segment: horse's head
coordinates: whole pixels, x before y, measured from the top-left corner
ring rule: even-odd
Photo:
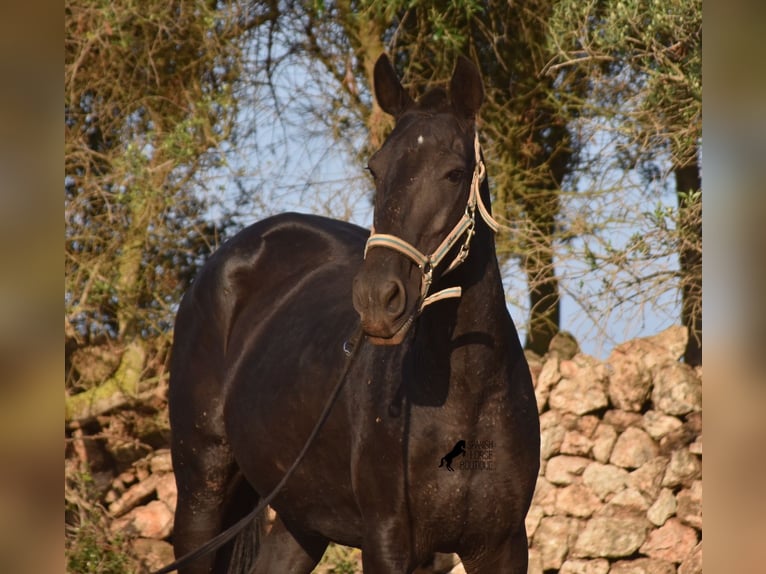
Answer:
[[[479,186],[484,174],[474,122],[484,95],[481,79],[475,66],[465,58],[459,58],[448,91],[433,88],[417,102],[413,101],[401,85],[388,58],[384,53],[377,61],[374,72],[375,96],[382,109],[396,118],[395,127],[380,149],[370,159],[368,165],[376,186],[373,230],[366,247],[364,263],[353,284],[353,304],[360,316],[363,329],[372,342],[379,344],[399,344],[424,306],[440,298],[461,296],[459,287],[433,292],[441,276],[461,263],[467,255],[474,229],[476,207],[490,226],[494,224],[479,195]]]

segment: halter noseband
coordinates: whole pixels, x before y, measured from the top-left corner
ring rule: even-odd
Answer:
[[[371,248],[382,247],[392,249],[404,255],[413,261],[421,271],[421,302],[420,311],[433,302],[448,298],[459,298],[462,294],[462,288],[458,286],[446,288],[431,295],[427,295],[433,280],[433,271],[460,240],[465,235],[464,241],[457,254],[444,273],[448,273],[465,261],[469,252],[471,240],[475,232],[475,216],[477,207],[482,218],[493,232],[497,232],[499,224],[490,214],[481,197],[480,186],[486,174],[486,169],[482,159],[478,133],[477,131],[474,139],[475,165],[467,205],[462,217],[432,254],[426,255],[406,241],[394,235],[377,233],[373,229],[365,247],[364,258]]]

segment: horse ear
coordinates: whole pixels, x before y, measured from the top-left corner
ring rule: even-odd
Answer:
[[[458,114],[467,119],[474,119],[483,102],[484,96],[484,91],[481,77],[477,68],[471,61],[463,56],[459,56],[456,65],[450,84],[450,93],[452,102],[455,109]]]
[[[376,100],[382,109],[387,113],[396,117],[400,116],[413,102],[410,96],[402,86],[390,61],[387,54],[383,53],[378,59],[374,68],[374,88]]]

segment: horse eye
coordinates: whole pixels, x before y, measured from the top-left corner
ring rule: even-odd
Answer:
[[[446,177],[451,183],[457,183],[461,181],[463,176],[464,171],[460,169],[456,169],[449,172]]]
[[[377,178],[376,174],[373,170],[368,164],[365,168],[369,173],[374,180],[378,179]]]

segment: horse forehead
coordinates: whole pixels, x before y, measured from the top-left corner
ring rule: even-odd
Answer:
[[[446,117],[437,117],[424,118],[409,122],[404,125],[392,135],[391,148],[400,152],[391,154],[390,159],[397,158],[401,153],[424,152],[451,152],[462,155],[466,150],[465,138],[456,121]]]

